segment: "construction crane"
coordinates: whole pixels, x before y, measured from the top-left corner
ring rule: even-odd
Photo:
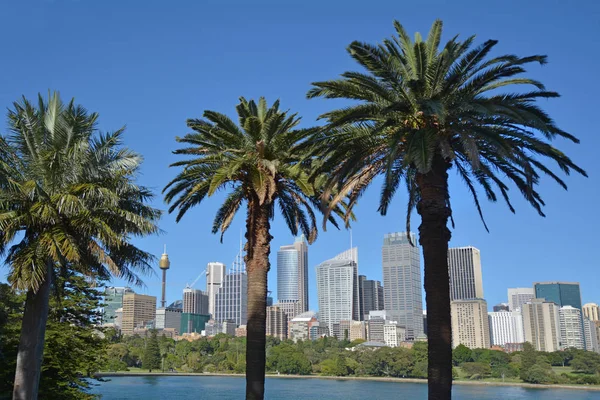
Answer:
[[[191,289],[198,281],[201,277],[207,274],[207,269],[205,269],[205,270],[201,272],[195,280],[190,284],[186,284],[186,289]]]

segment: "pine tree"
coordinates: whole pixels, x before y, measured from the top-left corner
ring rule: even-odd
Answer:
[[[159,344],[156,331],[152,330],[150,338],[148,338],[143,356],[142,364],[143,368],[148,369],[150,373],[154,369],[159,369],[161,362],[161,358],[160,353]]]

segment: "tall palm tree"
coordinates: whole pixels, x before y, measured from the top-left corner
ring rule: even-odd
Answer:
[[[121,146],[122,129],[112,133],[99,133],[96,127],[97,114],[88,112],[72,100],[67,104],[62,103],[58,94],[54,93],[45,100],[40,95],[36,106],[24,98],[19,102],[15,102],[8,114],[9,134],[0,136],[0,254],[6,254],[5,264],[10,268],[8,279],[15,289],[27,292],[14,384],[13,399],[37,399],[50,292],[57,274],[65,275],[68,270],[80,272],[90,279],[116,276],[134,283],[141,283],[137,272],[150,273],[152,256],[130,244],[130,238],[158,232],[156,222],[160,216],[160,212],[148,206],[147,202],[152,196],[148,189],[136,185],[134,179],[142,159],[139,155]]]
[[[307,97],[340,98],[354,100],[349,106],[322,114],[328,125],[316,138],[316,146],[324,151],[325,160],[322,169],[330,174],[328,188],[336,188],[340,194],[332,199],[331,208],[348,193],[352,205],[378,175],[384,176],[378,212],[385,215],[396,190],[404,182],[408,191],[407,232],[410,231],[410,216],[415,207],[421,218],[419,241],[423,248],[425,263],[425,284],[428,319],[428,374],[430,399],[449,399],[451,395],[451,340],[449,278],[447,254],[451,233],[447,226],[451,211],[447,174],[452,168],[460,176],[474,199],[475,206],[484,223],[476,187],[480,186],[489,200],[496,201],[499,193],[514,213],[509,197],[509,185],[515,186],[542,217],[543,200],[536,190],[541,174],[545,174],[566,189],[564,181],[541,162],[545,159],[552,160],[567,174],[572,170],[586,176],[584,171],[549,142],[558,136],[578,143],[574,136],[558,128],[550,117],[536,104],[536,100],[557,97],[557,92],[547,91],[541,82],[521,76],[527,63],[546,63],[546,56],[519,57],[514,54],[488,58],[497,41],[491,40],[472,48],[474,36],[460,42],[456,36],[440,48],[442,21],[435,21],[425,41],[417,32],[413,41],[398,22],[393,22],[397,35],[376,45],[354,41],[348,48],[349,55],[364,68],[364,72],[344,72],[340,79],[314,83]],[[534,87],[532,90],[507,93],[502,90],[517,85]]]
[[[178,210],[176,221],[180,220],[191,207],[198,205],[207,197],[220,190],[228,190],[228,195],[217,213],[213,223],[212,232],[216,234],[220,231],[222,238],[242,204],[246,204],[246,254],[245,259],[248,278],[248,307],[246,369],[246,399],[264,399],[267,276],[270,266],[269,259],[271,238],[270,223],[275,214],[277,206],[292,234],[296,235],[301,231],[311,244],[317,237],[316,218],[312,206],[320,206],[313,185],[309,184],[310,159],[305,158],[305,141],[311,134],[311,129],[295,129],[300,120],[297,115],[279,110],[279,100],[269,107],[262,96],[257,103],[241,98],[236,108],[239,119],[239,127],[224,114],[205,110],[203,119],[188,119],[187,124],[194,132],[176,140],[190,146],[174,151],[190,158],[170,165],[184,168],[165,188],[167,202],[172,203],[168,212]]]

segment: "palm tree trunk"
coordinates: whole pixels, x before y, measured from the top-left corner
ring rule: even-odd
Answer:
[[[20,342],[18,350],[16,370],[13,391],[13,400],[36,400],[38,396],[39,385],[45,338],[46,324],[48,318],[50,290],[52,283],[53,263],[48,261],[46,277],[44,281],[35,293],[31,288],[27,293],[21,331]]]
[[[451,211],[448,205],[448,176],[447,172],[451,164],[443,159],[441,155],[435,155],[430,173],[424,174],[417,174],[416,178],[421,197],[417,205],[417,210],[422,220],[419,230],[420,243],[423,248],[425,271],[425,282],[428,336],[428,400],[446,400],[451,399],[452,378],[452,356],[449,271],[448,266],[448,244],[451,237],[447,224]]]
[[[271,238],[269,217],[270,213],[270,205],[259,205],[257,201],[249,201],[248,207],[247,230],[246,236],[247,242],[246,268],[248,276],[248,312],[246,358],[246,399],[260,400],[264,398],[266,351],[266,314],[267,276],[270,266],[269,259]]]

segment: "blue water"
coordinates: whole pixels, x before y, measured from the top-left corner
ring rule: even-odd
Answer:
[[[101,394],[103,400],[115,400],[170,399],[183,400],[187,399],[202,400],[208,399],[231,400],[244,399],[245,379],[241,377],[181,376],[141,377],[112,377],[94,387],[92,393]],[[279,378],[266,378],[266,400],[296,400],[313,399],[326,400],[427,399],[427,385],[417,383],[346,380]],[[550,388],[538,389],[530,389],[518,387],[500,387],[455,385],[453,391],[453,399],[478,400],[585,400],[600,399],[600,392],[580,390],[570,390]]]

